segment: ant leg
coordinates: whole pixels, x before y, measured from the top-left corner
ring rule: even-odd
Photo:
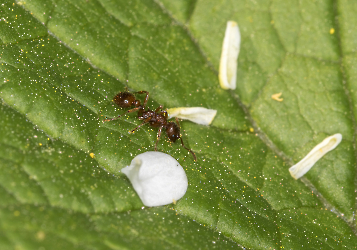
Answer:
[[[157,108],[156,109],[154,112],[157,113],[161,110],[162,110],[163,106],[164,105],[161,105]]]
[[[161,134],[163,126],[160,126],[159,131],[158,129],[157,140],[155,146],[155,151],[157,151],[157,145],[159,141]]]
[[[159,107],[155,110],[156,114],[161,108],[161,112],[160,110],[159,114],[164,116],[167,121],[168,117],[168,114],[166,110],[162,110],[163,106],[161,104],[160,107]]]
[[[179,128],[180,126],[179,121],[177,117],[175,117],[176,121],[176,123],[178,126]]]
[[[170,119],[168,118],[168,114],[166,110],[162,110],[163,106],[164,105],[160,105],[155,111],[157,113],[160,109],[161,111],[160,110],[159,114],[164,116],[166,120]]]
[[[144,94],[145,92],[146,96],[144,100],[143,109],[145,109],[147,103],[149,98],[149,92],[147,91],[139,91],[134,93],[143,94]]]
[[[180,134],[181,143],[183,147],[191,153],[194,159],[194,161],[197,161],[197,159],[195,154],[192,150],[188,148],[184,145],[183,140]],[[180,127],[179,122],[177,116],[176,118],[176,122],[179,127]]]
[[[165,118],[168,119],[168,114],[166,110],[164,110],[160,113],[164,113]]]
[[[130,131],[130,133],[132,133],[136,131],[138,129],[143,125],[144,125],[149,122],[152,117],[149,117],[145,119],[143,123],[137,126],[137,127]]]
[[[111,119],[104,119],[103,122],[112,121],[117,119],[121,117],[122,116],[126,115],[126,114],[134,112],[138,110],[140,108],[138,107],[136,108],[134,108],[129,110],[124,113],[123,114]]]

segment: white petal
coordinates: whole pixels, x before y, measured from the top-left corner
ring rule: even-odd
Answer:
[[[301,177],[311,169],[314,164],[328,152],[334,149],[340,143],[342,139],[342,135],[338,133],[325,139],[319,144],[312,149],[307,155],[305,158],[304,158],[299,162],[293,166],[289,168],[290,173],[293,178],[297,179]]]
[[[219,80],[220,84],[223,89],[235,89],[236,87],[237,61],[240,49],[241,36],[240,33],[239,28],[237,23],[233,21],[227,21],[227,27],[225,33],[220,61],[219,74]]]
[[[126,167],[121,170],[130,180],[135,190],[145,206],[160,206],[172,203],[183,197],[187,190],[188,182],[185,172],[179,163],[174,158],[167,154],[160,152],[150,151],[138,155],[132,160],[131,165]]]
[[[182,107],[180,108],[175,108],[167,109],[168,114],[169,118],[176,117],[183,119],[189,120],[198,124],[204,125],[208,125],[211,124],[215,116],[216,116],[217,110],[202,108],[204,107],[190,107],[188,108]]]

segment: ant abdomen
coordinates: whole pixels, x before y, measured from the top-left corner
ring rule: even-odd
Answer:
[[[138,99],[137,101],[135,97],[132,93],[128,92],[120,92],[120,93],[116,95],[113,99],[114,102],[119,106],[123,108],[128,108],[132,106],[138,107],[139,105],[140,107],[140,102]]]

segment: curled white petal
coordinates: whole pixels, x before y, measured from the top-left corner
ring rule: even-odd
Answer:
[[[187,190],[188,182],[185,172],[182,167],[174,158],[167,154],[160,152],[150,151],[138,155],[132,160],[131,165],[126,167],[121,170],[130,180],[135,190],[145,206],[161,206],[175,202],[184,196]]]
[[[220,61],[219,74],[219,78],[220,86],[224,89],[235,89],[236,87],[237,61],[240,49],[241,36],[240,33],[239,28],[237,23],[233,21],[228,21],[223,42],[222,51]]]
[[[305,158],[304,158],[299,162],[293,166],[289,168],[289,171],[291,175],[294,179],[297,179],[301,177],[311,169],[314,164],[328,152],[334,149],[340,143],[342,139],[342,135],[338,133],[338,134],[333,135],[324,139],[321,143],[316,146],[309,152]]]
[[[189,120],[198,124],[204,125],[208,125],[211,124],[215,116],[216,116],[217,110],[202,108],[204,107],[188,107],[190,108],[185,107],[181,107],[179,108],[175,108],[167,109],[168,114],[169,118],[176,117],[183,119]]]

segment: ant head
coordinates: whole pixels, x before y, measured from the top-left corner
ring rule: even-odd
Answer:
[[[166,125],[166,131],[167,135],[170,140],[170,141],[174,142],[178,139],[180,138],[180,129],[178,125],[176,123],[172,122],[168,122]]]
[[[178,120],[176,117],[176,123],[172,122],[168,122],[165,127],[166,127],[166,132],[169,138],[172,142],[176,142],[175,141],[180,138],[181,139],[181,143],[183,147],[191,153],[195,161],[197,161],[197,159],[195,153],[190,149],[185,146],[182,139],[180,135],[180,129]]]
[[[114,102],[119,106],[123,108],[127,108],[133,106],[133,105],[138,106],[140,105],[140,101],[136,100],[135,96],[132,93],[128,92],[120,92],[120,93],[116,95],[113,99]]]

